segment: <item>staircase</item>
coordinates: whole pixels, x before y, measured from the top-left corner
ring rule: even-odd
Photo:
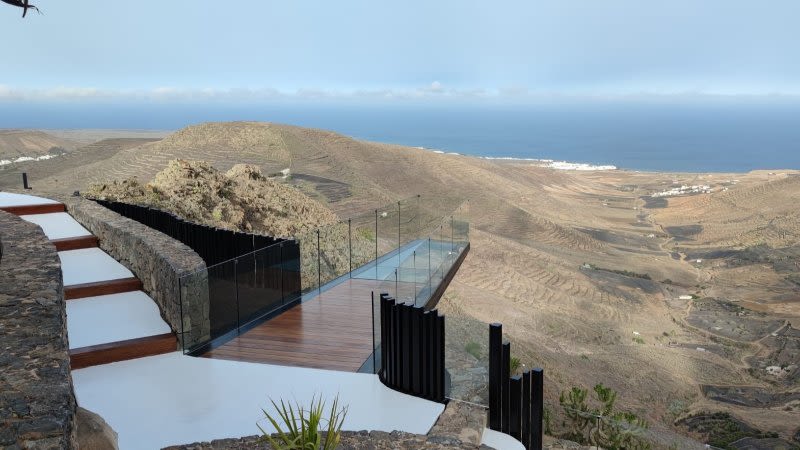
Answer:
[[[99,248],[98,239],[71,217],[63,204],[52,200],[33,196],[0,192],[0,210],[15,214],[28,221],[40,226],[46,235],[56,247],[62,266],[71,366],[72,370],[98,365],[172,352],[177,349],[177,339],[169,326],[161,317],[158,306],[142,289],[142,283],[133,273]]]

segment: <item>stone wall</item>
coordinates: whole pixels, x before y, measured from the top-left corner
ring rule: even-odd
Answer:
[[[181,342],[189,344],[208,340],[210,333],[208,287],[207,278],[204,274],[205,262],[192,249],[162,233],[118,214],[89,200],[78,197],[61,198],[71,215],[98,238],[101,248],[128,268],[142,281],[144,289],[156,302],[164,319],[178,335]],[[202,276],[188,277],[179,283],[180,276],[200,271]]]
[[[461,449],[490,450],[491,447],[463,442],[457,439],[437,436],[418,435],[396,431],[390,433],[378,431],[361,431],[359,432],[342,432],[341,441],[337,449],[344,450],[354,450],[358,449],[371,450],[442,450]],[[162,450],[272,450],[272,446],[260,440],[259,436],[251,436],[237,439],[223,439],[209,442],[167,447]]]
[[[10,214],[0,211],[0,246],[2,250],[0,267],[0,448],[62,449],[75,447],[75,417],[76,405],[70,371],[64,297],[60,262],[55,248],[39,227]]]

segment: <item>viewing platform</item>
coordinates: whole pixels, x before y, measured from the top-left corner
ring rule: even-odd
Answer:
[[[374,322],[377,318],[377,295],[384,291],[394,297],[419,306],[433,305],[438,301],[469,250],[469,244],[429,240],[415,240],[354,271],[348,273],[308,293],[299,304],[271,319],[257,325],[229,341],[201,355],[210,358],[276,364],[353,372],[373,370],[371,356],[375,349]],[[423,260],[417,268],[416,259]]]

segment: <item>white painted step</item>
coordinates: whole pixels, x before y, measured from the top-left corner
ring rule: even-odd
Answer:
[[[0,192],[0,208],[5,207],[9,207],[33,205],[58,204],[59,202],[50,199],[28,195],[5,192]]]
[[[71,216],[65,212],[28,215],[19,216],[24,220],[39,225],[50,240],[89,236],[92,234],[81,225]]]
[[[99,282],[134,277],[133,273],[99,248],[82,249],[58,252],[62,265],[64,286],[70,286],[79,284]]]
[[[163,334],[171,331],[169,325],[161,318],[158,306],[147,294],[141,291],[129,292],[70,300],[66,302],[66,307],[69,348],[72,349],[113,342]]]
[[[257,422],[269,432],[273,429],[264,419],[261,408],[274,413],[270,400],[296,402],[307,408],[314,396],[324,398],[327,408],[338,394],[340,405],[349,407],[343,430],[399,430],[417,434],[426,434],[443,411],[444,405],[400,393],[384,386],[375,375],[191,357],[176,352],[167,354],[101,365],[72,371],[75,393],[79,405],[100,415],[118,433],[120,449],[156,449],[176,444],[258,434]]]

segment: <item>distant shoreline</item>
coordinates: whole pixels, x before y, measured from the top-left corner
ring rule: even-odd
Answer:
[[[490,161],[514,163],[527,163],[539,167],[562,171],[588,172],[611,171],[619,171],[641,173],[729,174],[742,174],[757,171],[775,172],[780,171],[794,172],[798,169],[764,167],[738,171],[734,170],[707,170],[703,171],[659,169],[640,169],[625,167],[610,163],[595,163],[572,161],[564,159],[548,158],[531,158],[511,156],[503,156],[485,155],[442,150],[435,148],[402,144],[396,142],[375,140],[356,136],[351,136],[335,130],[327,130],[359,141],[397,146],[428,151],[432,153],[475,158]],[[177,131],[172,129],[122,128],[9,128],[3,130],[32,130],[41,131],[63,139],[68,139],[84,145],[104,139],[123,138],[163,138]],[[7,166],[10,161],[3,161]]]

